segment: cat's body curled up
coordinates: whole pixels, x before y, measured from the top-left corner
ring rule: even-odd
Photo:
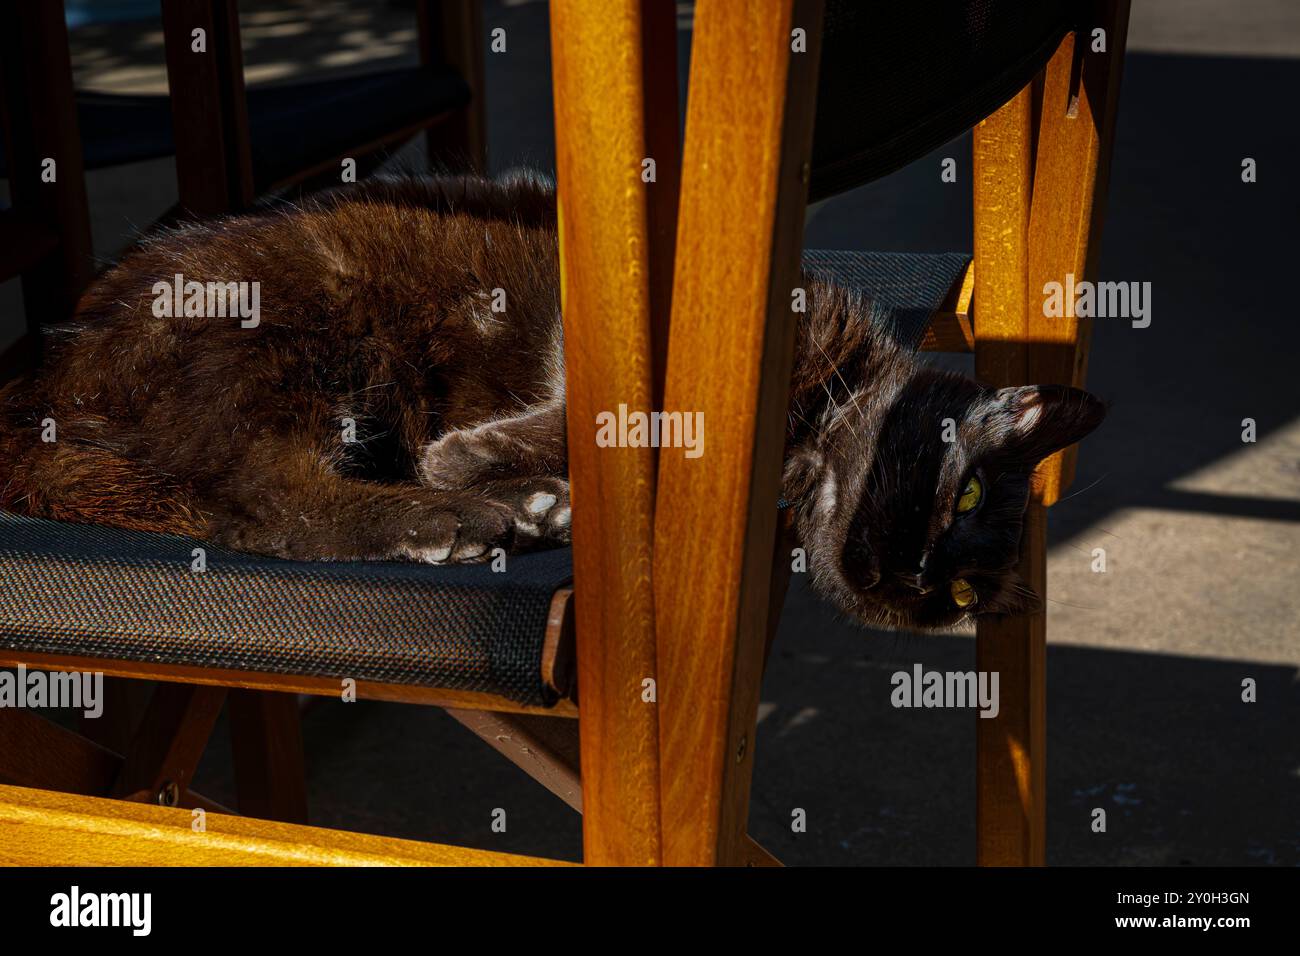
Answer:
[[[443,178],[362,183],[294,206],[164,232],[135,248],[85,293],[72,326],[50,334],[43,367],[0,388],[0,509],[35,516],[193,535],[235,549],[305,560],[401,559],[438,563],[485,560],[495,547],[519,550],[566,542],[569,536],[563,349],[553,191],[538,179]],[[819,587],[845,610],[866,622],[919,627],[947,625],[971,613],[1017,613],[1036,601],[1013,573],[1030,472],[1042,457],[1079,439],[1101,421],[1103,406],[1086,392],[1062,387],[991,390],[967,378],[928,369],[866,320],[866,305],[850,292],[807,278],[808,308],[797,331],[783,490]],[[186,283],[259,283],[255,322],[157,307],[166,287]]]

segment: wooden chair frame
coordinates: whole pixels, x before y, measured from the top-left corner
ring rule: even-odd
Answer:
[[[211,216],[249,207],[257,194],[250,145],[237,0],[163,0],[162,11],[181,209],[191,216]],[[474,95],[467,108],[394,130],[374,142],[359,142],[345,154],[332,157],[268,187],[274,189],[301,183],[318,176],[335,183],[341,159],[350,155],[360,164],[386,147],[394,146],[425,130],[430,157],[448,156],[479,172],[486,169],[486,153],[481,6],[477,3],[452,0],[418,0],[416,6],[420,63],[443,63],[457,69],[470,85]],[[191,51],[192,30],[205,30],[210,55],[196,58]]]
[[[92,245],[80,137],[71,103],[74,97],[66,28],[60,4],[33,3],[8,5],[6,29],[0,39],[0,125],[7,148],[12,209],[0,212],[0,283],[21,276],[27,328],[21,340],[0,359],[0,379],[39,358],[39,326],[66,319],[93,273]],[[54,181],[46,182],[44,162],[54,158]],[[44,38],[52,38],[47,50]]]
[[[361,687],[362,695],[440,705],[584,815],[584,859],[587,864],[775,864],[745,833],[760,680],[785,592],[789,531],[775,513],[793,343],[788,294],[797,282],[822,16],[822,0],[703,0],[697,5],[685,149],[679,164],[675,117],[675,10],[648,0],[554,0],[551,13],[572,494],[580,519],[575,525],[576,633],[581,720],[572,705],[535,712],[482,696],[386,687]],[[0,754],[25,754],[0,766],[0,781],[68,791],[58,796],[0,784],[0,859],[19,862],[220,862],[529,864],[549,861],[316,830],[231,816],[186,788],[226,687],[333,694],[333,683],[19,655],[29,667],[79,667],[165,681],[146,727],[122,756],[25,714],[0,725]],[[1086,322],[1046,323],[1035,290],[1051,277],[1094,275],[1128,9],[1127,0],[1100,0],[1093,21],[1107,31],[1109,54],[1087,55],[1074,34],[1067,36],[1040,77],[974,130],[975,261],[932,324],[923,348],[974,352],[978,374],[992,384],[1083,381],[1089,332]],[[1040,615],[979,627],[978,666],[1001,671],[1000,718],[977,722],[979,863],[1044,863],[1044,617]],[[594,415],[619,404],[670,409],[706,412],[710,453],[696,461],[639,448],[596,449]],[[1045,511],[1073,478],[1073,449],[1039,468],[1025,532],[1021,570],[1041,591],[1045,582]],[[236,763],[256,815],[290,817],[300,808],[277,805],[276,764],[297,751],[293,741],[260,740]],[[210,807],[208,839],[192,836],[186,811],[106,802],[74,794],[106,793],[141,802],[175,791],[182,806]],[[788,38],[796,25],[807,31],[807,53],[791,54]],[[656,182],[642,181],[645,158],[656,159]],[[695,530],[707,518],[708,542]]]

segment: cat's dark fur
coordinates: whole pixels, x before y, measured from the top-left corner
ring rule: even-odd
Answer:
[[[142,244],[96,282],[80,303],[74,326],[52,335],[43,369],[0,389],[0,508],[34,516],[192,535],[238,549],[297,559],[408,559],[435,563],[484,560],[496,546],[515,550],[565,542],[570,532],[554,193],[539,181],[446,178],[360,184],[294,207],[166,232]],[[1034,601],[1013,573],[1031,469],[1042,456],[1080,439],[1101,421],[1103,407],[1086,392],[1058,387],[991,390],[960,376],[931,371],[868,322],[863,301],[845,291],[808,278],[809,309],[798,330],[784,486],[818,586],[843,608],[867,622],[912,626],[944,626],[970,613],[1015,613]],[[154,285],[178,274],[191,281],[260,281],[261,323],[244,329],[237,318],[155,317]],[[954,517],[953,502],[974,468],[988,491],[973,513]],[[955,606],[947,585],[960,574],[975,587],[979,601],[965,611]],[[941,440],[944,417],[959,423],[956,443]],[[57,441],[40,440],[45,420],[55,422]],[[505,290],[505,311],[492,311],[494,289]],[[343,441],[348,418],[355,422],[356,442]]]

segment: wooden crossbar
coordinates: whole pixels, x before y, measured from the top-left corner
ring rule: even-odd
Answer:
[[[0,865],[70,866],[567,866],[572,864],[540,858],[230,816],[0,785]]]

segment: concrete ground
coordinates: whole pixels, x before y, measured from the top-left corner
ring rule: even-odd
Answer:
[[[1057,864],[1300,864],[1300,533],[1300,393],[1293,378],[1297,350],[1289,311],[1300,197],[1291,165],[1300,137],[1284,106],[1300,84],[1300,8],[1287,0],[1134,0],[1100,278],[1152,283],[1153,322],[1143,330],[1116,319],[1097,322],[1088,386],[1113,403],[1106,425],[1084,443],[1073,493],[1051,511],[1049,572],[1049,862]],[[892,709],[890,674],[919,662],[931,670],[974,669],[972,635],[871,633],[847,625],[796,580],[763,690],[750,832],[784,860],[797,864],[968,864],[974,862],[974,718],[967,712]],[[318,701],[305,719],[314,823],[577,860],[580,822],[566,807],[439,711],[396,705]],[[808,246],[935,251],[970,247],[969,140],[961,139],[887,178],[810,209]],[[411,59],[411,16],[401,9],[337,0],[245,0],[245,38],[249,80],[277,82],[305,72]],[[508,54],[488,56],[489,135],[494,168],[553,165],[546,10],[541,2],[490,2],[485,20],[508,30]],[[174,167],[165,160],[89,174],[96,247],[106,258],[175,200]],[[157,27],[117,26],[80,30],[74,38],[78,82],[111,90],[164,89]],[[220,734],[197,783],[216,799],[233,799],[228,753]],[[0,333],[15,328],[16,288],[0,288]],[[939,160],[958,158],[959,183],[940,183]],[[1089,825],[1093,808],[1107,809],[1108,832],[1095,835]],[[1244,157],[1258,160],[1258,183],[1240,182]],[[491,812],[507,808],[507,833],[491,833]],[[807,811],[807,833],[790,832],[794,809]],[[1259,685],[1256,704],[1240,700],[1245,677]],[[1257,422],[1258,442],[1242,443],[1244,418]],[[681,41],[687,44],[691,9],[680,4]],[[1106,550],[1107,572],[1091,570],[1097,547]],[[418,166],[418,152],[396,161]]]

